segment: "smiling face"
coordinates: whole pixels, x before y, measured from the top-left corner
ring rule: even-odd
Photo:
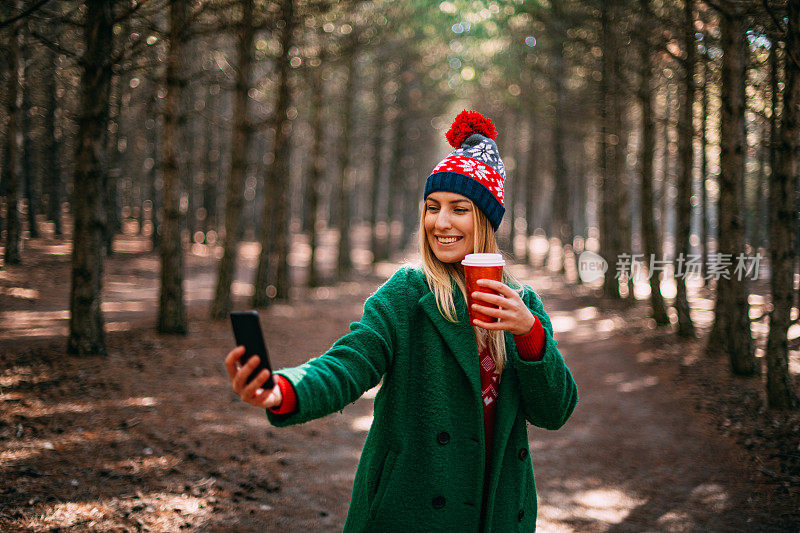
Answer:
[[[475,214],[473,205],[467,197],[456,193],[441,191],[430,193],[425,202],[424,227],[428,243],[436,258],[445,263],[459,263],[466,255],[474,251]]]

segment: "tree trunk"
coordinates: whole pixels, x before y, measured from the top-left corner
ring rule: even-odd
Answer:
[[[106,132],[108,161],[107,175],[105,191],[105,201],[107,213],[107,221],[104,235],[106,254],[110,256],[113,252],[113,237],[121,231],[122,223],[121,219],[118,184],[121,174],[119,144],[120,133],[122,129],[121,117],[122,113],[122,100],[124,88],[127,83],[127,77],[123,75],[118,75],[112,80],[113,106],[113,112],[110,117],[109,123],[115,123],[115,127]],[[123,31],[123,35],[127,35],[127,32]]]
[[[504,186],[504,195],[503,199],[505,210],[505,214],[497,231],[496,236],[500,250],[507,250],[513,257],[514,227],[513,229],[514,212],[513,207],[516,200],[516,196],[513,186],[516,174],[512,168],[507,167],[507,174]],[[507,110],[502,117],[503,122],[501,131],[504,133],[500,139],[502,146],[503,153],[517,164],[516,154],[513,147],[514,141],[518,131],[518,127],[515,120],[517,113]]]
[[[39,231],[36,216],[40,195],[38,191],[34,169],[34,138],[36,134],[31,124],[31,110],[32,106],[31,95],[34,85],[31,65],[32,61],[30,40],[27,29],[22,35],[23,43],[21,56],[23,77],[23,81],[21,85],[22,93],[22,104],[19,116],[21,121],[20,126],[22,137],[22,147],[21,170],[24,186],[26,202],[29,238],[39,238]]]
[[[80,104],[72,206],[74,217],[69,337],[67,351],[77,355],[105,355],[104,323],[101,309],[102,283],[104,264],[103,235],[106,213],[103,205],[104,185],[104,171],[101,165],[106,147],[103,142],[103,133],[107,127],[109,111],[108,92],[112,76],[112,65],[106,61],[113,44],[113,2],[106,0],[86,0],[84,29],[85,51],[81,63],[83,67],[80,84]]]
[[[409,88],[407,83],[401,83],[398,90],[397,113],[394,122],[393,139],[391,145],[391,154],[389,166],[389,190],[387,210],[387,222],[386,255],[388,259],[400,243],[394,243],[393,232],[394,221],[397,211],[402,218],[402,211],[397,205],[401,192],[404,178],[401,166],[405,147],[408,143],[407,137],[408,127]],[[402,65],[399,72],[400,77],[404,77],[407,66]]]
[[[639,156],[641,167],[641,198],[640,202],[643,246],[646,259],[654,257],[661,249],[655,225],[653,198],[653,184],[654,174],[653,169],[655,146],[655,127],[651,84],[652,80],[651,49],[650,39],[653,28],[649,25],[649,0],[640,0],[642,18],[640,30],[640,79],[639,98],[641,103],[642,137]],[[660,287],[659,271],[648,271],[651,292],[650,301],[654,320],[658,326],[670,325]]]
[[[208,120],[205,125],[203,135],[203,151],[202,155],[203,167],[202,204],[205,211],[205,216],[203,220],[202,229],[205,235],[206,244],[212,244],[208,237],[208,231],[219,232],[218,208],[219,174],[218,168],[219,156],[212,158],[212,150],[219,154],[219,145],[216,133],[218,128],[213,120]],[[217,96],[209,89],[206,94],[206,105],[209,115],[216,109]]]
[[[536,206],[536,201],[542,189],[540,182],[538,164],[538,145],[536,141],[537,133],[537,121],[533,103],[529,103],[528,116],[528,139],[526,165],[526,170],[524,174],[526,193],[525,191],[526,234],[525,263],[530,264],[532,259],[530,252],[529,239],[533,235],[536,228],[534,217]]]
[[[5,148],[3,166],[3,181],[6,199],[6,237],[4,257],[5,264],[19,264],[21,260],[20,250],[21,228],[21,223],[19,215],[19,179],[17,163],[17,132],[18,108],[17,103],[19,87],[19,55],[18,32],[19,23],[12,23],[8,29],[6,62],[8,66],[8,77],[6,81],[6,107]],[[13,7],[17,2],[13,2],[11,6],[4,6],[3,10],[7,19],[14,11]]]
[[[768,223],[767,206],[764,192],[767,186],[767,170],[771,149],[770,145],[771,141],[769,134],[769,121],[764,121],[759,127],[760,147],[756,150],[758,161],[758,168],[756,181],[755,210],[753,234],[753,239],[752,244],[755,251],[765,247],[765,239]],[[771,56],[773,51],[770,51]]]
[[[247,160],[252,137],[252,128],[249,122],[249,113],[248,109],[250,84],[253,60],[253,50],[255,31],[253,25],[254,0],[242,0],[241,5],[242,12],[237,43],[237,64],[235,90],[233,96],[233,133],[231,145],[230,167],[226,195],[225,220],[225,235],[223,245],[223,254],[219,263],[216,289],[210,312],[212,319],[225,319],[232,310],[231,288],[234,279],[238,254],[238,245],[242,235],[242,214],[244,186],[247,168]],[[210,180],[210,164],[207,163],[205,180]],[[205,134],[210,137],[208,130]]]
[[[616,51],[614,33],[609,15],[609,3],[601,2],[601,40],[602,56],[601,60],[600,103],[600,181],[601,208],[600,231],[601,254],[609,266],[603,281],[603,295],[608,298],[620,299],[619,284],[613,273],[618,252],[616,238],[617,195],[616,190],[617,185],[612,166],[614,147],[611,141],[612,136],[611,87],[611,63],[615,61]]]
[[[710,71],[708,55],[708,45],[707,40],[704,43],[704,52],[702,57],[703,71],[701,130],[701,161],[700,178],[701,182],[700,193],[702,227],[701,232],[702,260],[700,270],[704,280],[704,285],[708,286],[709,280],[706,275],[708,260],[708,249],[710,229],[709,223],[707,189],[708,173],[708,164],[707,151],[708,147],[707,124],[707,120],[709,109],[709,89]]]
[[[324,174],[327,161],[323,153],[323,141],[325,128],[323,103],[324,97],[323,71],[326,61],[324,49],[320,52],[319,63],[310,73],[311,97],[311,125],[313,133],[311,152],[311,165],[308,183],[307,194],[308,207],[310,219],[309,238],[310,252],[308,278],[308,287],[315,287],[320,285],[320,277],[316,264],[316,260],[318,241],[318,231],[319,211],[318,207],[321,181]]]
[[[670,139],[671,113],[674,103],[671,97],[671,86],[668,80],[664,86],[665,94],[665,109],[662,133],[663,133],[662,177],[659,198],[660,202],[660,214],[659,223],[660,242],[665,243],[669,235],[668,230],[669,210],[670,200],[671,170]],[[663,249],[657,253],[665,253]]]
[[[626,165],[628,140],[627,125],[625,121],[626,111],[625,92],[626,88],[623,82],[621,49],[618,44],[619,35],[614,35],[614,48],[615,52],[612,58],[612,69],[611,80],[613,84],[612,97],[613,128],[616,141],[613,145],[613,171],[615,183],[615,206],[614,210],[615,224],[614,235],[616,254],[631,254],[632,243],[631,236],[631,214],[628,191],[628,179]],[[634,301],[633,279],[629,271],[627,277],[628,292],[627,297],[630,301]],[[618,5],[615,20],[624,20],[624,15],[619,13],[620,8]],[[609,271],[616,270],[616,259],[619,255],[614,255],[615,262],[609,264]]]
[[[722,103],[720,141],[721,147],[719,215],[719,254],[724,254],[727,259],[733,261],[744,252],[744,240],[741,207],[741,192],[743,184],[745,140],[744,136],[745,102],[744,96],[745,76],[744,62],[745,48],[743,21],[738,15],[730,15],[723,13],[720,19],[723,52],[721,98]],[[749,318],[748,281],[746,277],[731,274],[728,279],[723,275],[718,279],[714,321],[707,345],[707,352],[728,354],[734,374],[745,376],[758,374],[760,370],[754,355]]]
[[[178,160],[179,154],[178,142],[181,129],[184,125],[180,110],[181,94],[185,87],[184,73],[185,67],[185,48],[188,40],[189,12],[188,0],[173,0],[170,6],[169,17],[169,47],[167,55],[166,76],[166,95],[164,99],[163,118],[162,160],[163,186],[163,228],[159,249],[161,261],[161,276],[158,327],[159,333],[177,334],[186,334],[187,328],[183,286],[184,268],[184,256],[180,219],[180,180]]]
[[[60,143],[56,133],[56,113],[58,105],[57,90],[58,57],[49,47],[44,47],[44,54],[46,65],[46,74],[42,80],[46,103],[46,107],[44,115],[44,141],[45,147],[43,164],[44,184],[47,194],[47,218],[54,222],[54,234],[59,237],[62,233],[61,214],[62,188],[60,153]]]
[[[351,35],[350,42],[346,44],[345,56],[343,60],[347,69],[344,96],[344,108],[342,114],[342,135],[340,144],[338,148],[339,166],[338,200],[338,222],[339,244],[337,258],[337,279],[346,280],[350,278],[353,268],[351,257],[351,241],[350,237],[351,207],[354,170],[351,166],[350,152],[350,140],[352,132],[352,114],[356,95],[355,84],[357,61],[357,33],[354,29]]]
[[[519,138],[525,126],[525,120],[520,110],[516,110],[515,114],[519,116],[517,130],[509,135],[514,156],[515,165],[511,183],[513,192],[512,203],[510,204],[511,244],[510,252],[518,261],[526,256],[524,249],[521,255],[516,253],[516,242],[523,239],[526,244],[527,249],[527,236],[525,228],[517,224],[518,220],[525,221],[526,184],[523,161],[523,144],[524,138]]]
[[[289,138],[292,125],[286,114],[290,104],[290,58],[289,54],[293,41],[293,34],[295,25],[294,0],[283,0],[281,18],[283,25],[280,38],[282,52],[277,61],[278,94],[273,116],[274,132],[273,156],[265,181],[264,209],[262,219],[264,227],[261,238],[261,248],[255,281],[255,290],[252,300],[253,307],[265,307],[269,304],[271,295],[267,292],[270,275],[269,269],[270,257],[273,253],[276,260],[276,280],[274,296],[279,299],[288,299],[290,284],[288,262],[289,244],[289,167]]]
[[[777,142],[772,144],[776,152],[776,166],[773,170],[769,196],[770,214],[769,230],[772,302],[773,308],[770,314],[770,323],[765,356],[767,367],[767,400],[770,408],[783,409],[795,409],[800,407],[800,402],[794,390],[788,363],[789,352],[787,338],[793,299],[793,286],[794,266],[793,249],[794,233],[797,223],[797,213],[794,208],[794,196],[797,189],[800,152],[798,140],[798,127],[800,123],[800,6],[791,2],[787,5],[788,15],[788,29],[786,41],[785,80],[780,130]],[[773,47],[771,54],[776,55]]]
[[[693,173],[693,150],[694,132],[693,121],[695,50],[696,52],[693,5],[692,0],[685,0],[683,20],[685,58],[684,59],[684,80],[679,87],[678,150],[679,169],[678,174],[678,188],[676,202],[675,263],[674,276],[677,290],[674,305],[677,313],[678,325],[677,334],[681,337],[694,337],[695,329],[691,317],[686,285],[686,269],[681,264],[689,259],[691,226],[691,204]]]
[[[565,265],[565,250],[567,246],[571,247],[573,239],[573,233],[571,225],[571,190],[565,156],[565,132],[563,122],[567,106],[567,90],[565,86],[566,72],[564,61],[565,30],[559,26],[554,32],[553,65],[553,88],[555,95],[555,109],[553,115],[553,150],[554,166],[553,215],[550,236],[558,238],[561,248],[559,270],[564,271]],[[560,0],[556,0],[551,3],[556,24],[562,25],[564,18]],[[615,62],[615,49],[610,60]],[[613,84],[617,80],[611,80]]]
[[[376,70],[372,94],[375,100],[375,106],[372,127],[372,158],[370,204],[370,249],[372,253],[372,263],[376,263],[383,254],[379,250],[381,243],[378,232],[378,218],[380,195],[382,181],[383,167],[382,163],[384,135],[384,122],[386,114],[384,91],[386,83],[386,69],[382,67],[382,55],[378,54],[375,58]]]

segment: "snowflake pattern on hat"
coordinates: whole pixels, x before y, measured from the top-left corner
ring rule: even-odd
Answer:
[[[504,179],[497,170],[479,160],[468,157],[459,156],[454,154],[444,159],[433,169],[432,174],[439,172],[454,172],[471,176],[485,187],[497,198],[502,206],[504,203],[503,188]]]

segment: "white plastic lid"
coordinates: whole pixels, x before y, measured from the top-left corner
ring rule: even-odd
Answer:
[[[460,264],[467,266],[505,266],[505,261],[503,258],[502,254],[496,253],[474,253],[466,255]]]

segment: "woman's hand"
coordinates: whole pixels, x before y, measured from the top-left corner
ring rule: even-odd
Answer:
[[[519,294],[507,285],[498,281],[486,279],[480,279],[476,281],[479,286],[494,290],[500,294],[495,294],[480,292],[473,292],[471,296],[473,300],[479,300],[500,307],[498,308],[473,303],[472,310],[499,319],[495,322],[486,322],[474,320],[473,325],[489,330],[506,330],[515,335],[524,335],[530,332],[535,322],[535,318],[523,301]]]
[[[271,389],[262,389],[270,375],[269,371],[264,368],[250,383],[246,383],[247,379],[259,363],[260,358],[255,355],[251,356],[245,365],[241,367],[240,360],[245,353],[244,346],[239,346],[229,352],[225,360],[225,365],[235,393],[245,402],[251,405],[262,408],[271,408],[279,406],[282,402],[282,394],[277,384]]]

